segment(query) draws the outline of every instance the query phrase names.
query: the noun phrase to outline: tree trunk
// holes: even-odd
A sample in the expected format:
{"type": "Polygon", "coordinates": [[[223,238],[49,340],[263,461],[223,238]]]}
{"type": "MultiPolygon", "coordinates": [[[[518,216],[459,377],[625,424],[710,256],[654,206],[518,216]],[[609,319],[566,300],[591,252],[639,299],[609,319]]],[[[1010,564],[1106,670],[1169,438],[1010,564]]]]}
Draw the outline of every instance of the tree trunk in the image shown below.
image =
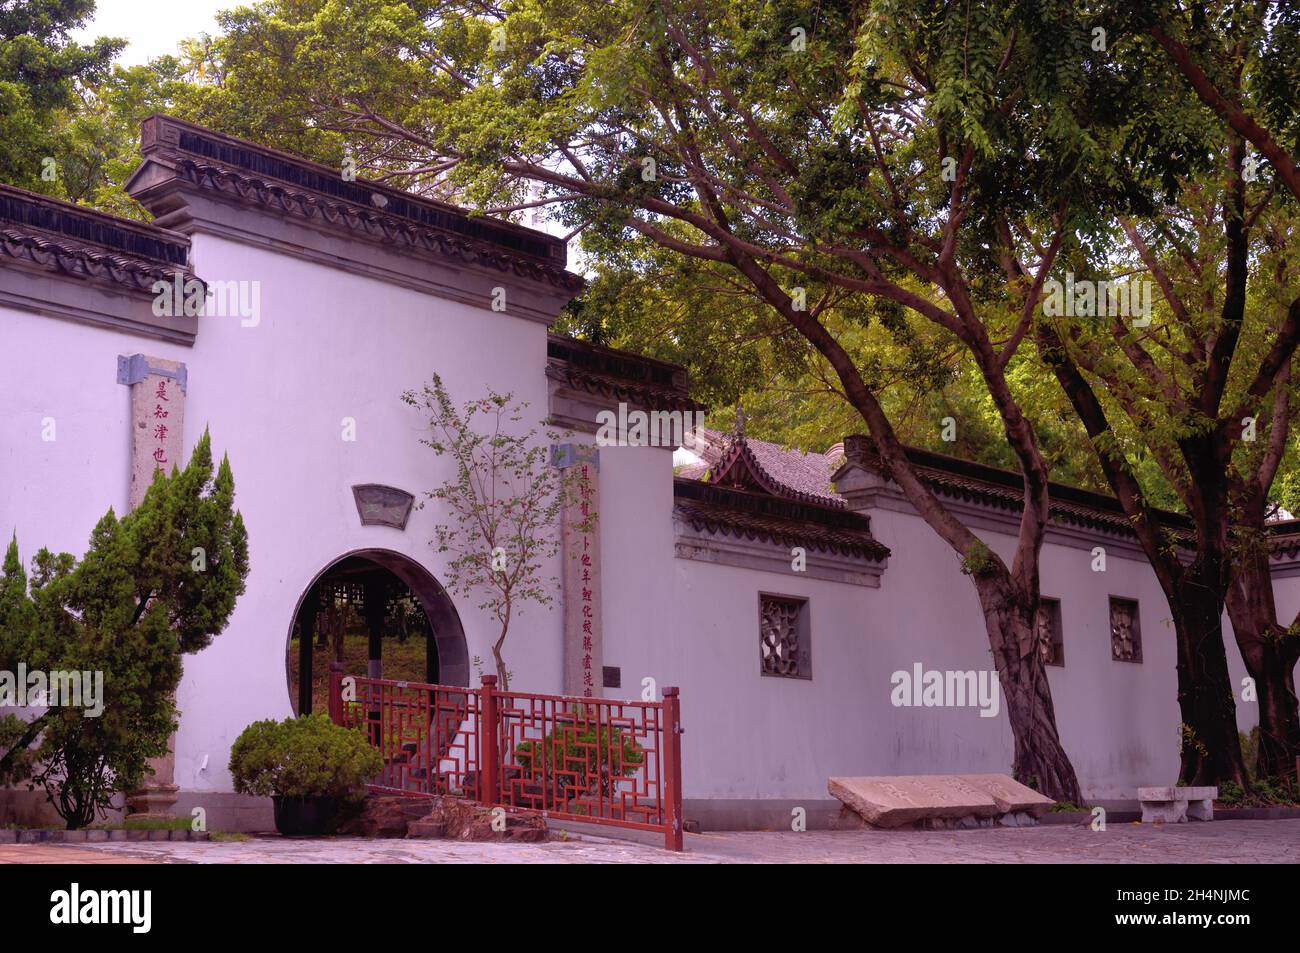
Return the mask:
{"type": "Polygon", "coordinates": [[[1074,770],[1059,738],[1044,660],[1038,649],[1035,624],[1037,607],[1017,598],[1009,580],[998,573],[975,579],[1014,741],[1012,774],[1016,780],[1058,801],[1081,805],[1083,800],[1074,770]]]}
{"type": "Polygon", "coordinates": [[[1294,675],[1297,658],[1294,645],[1297,639],[1290,637],[1291,648],[1272,640],[1263,642],[1263,658],[1258,675],[1254,675],[1259,708],[1260,739],[1256,762],[1256,778],[1297,780],[1297,760],[1300,756],[1300,707],[1298,703],[1294,675]]]}
{"type": "Polygon", "coordinates": [[[1178,695],[1182,733],[1180,780],[1188,785],[1215,785],[1224,781],[1232,781],[1249,790],[1250,784],[1242,756],[1222,628],[1223,601],[1210,576],[1218,574],[1206,571],[1199,556],[1184,572],[1169,603],[1173,619],[1177,650],[1178,695]]]}
{"type": "Polygon", "coordinates": [[[1300,639],[1289,635],[1278,623],[1266,548],[1251,546],[1234,562],[1233,579],[1228,592],[1227,607],[1235,638],[1248,674],[1255,683],[1260,739],[1255,768],[1256,778],[1295,778],[1296,759],[1300,754],[1300,711],[1295,690],[1294,669],[1300,653],[1300,639]]]}
{"type": "MultiPolygon", "coordinates": [[[[1047,472],[1033,432],[1010,393],[987,339],[983,341],[986,357],[982,369],[999,409],[1009,443],[1016,451],[1025,480],[1023,503],[1013,575],[995,555],[987,553],[995,564],[986,574],[973,577],[985,617],[987,633],[999,671],[1015,745],[1013,777],[1055,799],[1077,803],[1081,800],[1077,778],[1057,734],[1049,684],[1034,639],[1034,619],[1039,602],[1038,561],[1049,515],[1047,472]]],[[[727,258],[783,317],[827,359],[843,386],[846,397],[867,425],[873,446],[869,448],[850,437],[845,443],[846,457],[860,467],[892,478],[921,518],[966,561],[986,545],[942,503],[909,462],[906,451],[877,398],[846,351],[809,311],[796,310],[783,288],[751,258],[731,250],[727,258]],[[866,457],[876,455],[880,458],[874,466],[866,457]]]]}
{"type": "Polygon", "coordinates": [[[501,622],[500,635],[493,645],[492,650],[500,688],[504,690],[509,690],[509,675],[503,657],[503,647],[507,637],[511,613],[511,605],[507,602],[501,622]]]}
{"type": "Polygon", "coordinates": [[[347,629],[345,617],[337,611],[330,614],[330,642],[332,649],[334,661],[340,663],[344,662],[347,629]]]}
{"type": "Polygon", "coordinates": [[[499,643],[493,645],[493,653],[498,682],[502,690],[509,690],[509,676],[504,661],[499,643]]]}
{"type": "MultiPolygon", "coordinates": [[[[1179,706],[1181,715],[1181,778],[1191,783],[1211,784],[1230,779],[1248,788],[1235,720],[1235,704],[1222,637],[1222,615],[1228,578],[1225,568],[1229,521],[1227,472],[1232,449],[1221,427],[1214,432],[1180,439],[1178,449],[1193,479],[1185,499],[1196,528],[1196,555],[1191,565],[1182,565],[1172,539],[1161,530],[1159,514],[1150,509],[1143,489],[1124,457],[1097,450],[1096,457],[1163,589],[1175,628],[1179,706]]],[[[1043,324],[1038,332],[1040,350],[1096,446],[1113,436],[1105,410],[1051,325],[1043,324]]],[[[1212,416],[1218,411],[1211,407],[1200,412],[1212,416]]]]}

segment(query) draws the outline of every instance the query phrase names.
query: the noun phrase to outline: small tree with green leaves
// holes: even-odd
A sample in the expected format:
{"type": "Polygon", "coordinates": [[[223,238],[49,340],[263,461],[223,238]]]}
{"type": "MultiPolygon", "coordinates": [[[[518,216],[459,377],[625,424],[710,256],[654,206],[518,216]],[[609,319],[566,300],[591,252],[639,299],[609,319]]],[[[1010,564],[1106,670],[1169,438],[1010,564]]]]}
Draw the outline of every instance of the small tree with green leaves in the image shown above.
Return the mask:
{"type": "MultiPolygon", "coordinates": [[[[439,375],[419,392],[406,391],[403,401],[428,415],[429,436],[421,442],[452,462],[455,471],[445,483],[425,494],[448,519],[436,525],[433,547],[449,555],[447,583],[455,593],[483,599],[477,607],[491,613],[500,627],[492,651],[501,688],[509,688],[510,676],[502,653],[511,622],[525,602],[547,607],[554,603],[558,581],[545,570],[560,549],[559,518],[572,489],[562,472],[549,464],[547,445],[538,441],[536,427],[521,433],[527,402],[514,402],[512,395],[490,391],[486,397],[455,407],[439,375]]],[[[552,441],[561,435],[547,432],[552,441]]]]}
{"type": "Polygon", "coordinates": [[[556,802],[562,804],[571,797],[594,794],[599,786],[600,794],[606,798],[614,796],[619,781],[630,779],[645,765],[645,751],[631,734],[616,726],[601,725],[598,711],[590,706],[575,706],[566,720],[541,739],[517,742],[514,749],[515,760],[534,783],[545,783],[553,793],[556,802]]]}
{"type": "Polygon", "coordinates": [[[32,788],[40,784],[70,830],[85,826],[106,811],[115,795],[140,788],[149,772],[148,759],[166,755],[168,738],[177,725],[174,695],[181,673],[181,654],[200,650],[224,629],[248,571],[247,537],[241,516],[233,507],[234,481],[227,459],[214,472],[209,437],[205,431],[184,470],[157,474],[142,503],[120,520],[111,509],[96,525],[83,559],[42,549],[36,555],[30,580],[23,571],[16,538],[9,545],[0,575],[0,669],[14,671],[20,661],[30,670],[103,672],[103,711],[95,715],[81,707],[49,707],[30,721],[9,713],[0,718],[0,784],[26,780],[32,788]]]}

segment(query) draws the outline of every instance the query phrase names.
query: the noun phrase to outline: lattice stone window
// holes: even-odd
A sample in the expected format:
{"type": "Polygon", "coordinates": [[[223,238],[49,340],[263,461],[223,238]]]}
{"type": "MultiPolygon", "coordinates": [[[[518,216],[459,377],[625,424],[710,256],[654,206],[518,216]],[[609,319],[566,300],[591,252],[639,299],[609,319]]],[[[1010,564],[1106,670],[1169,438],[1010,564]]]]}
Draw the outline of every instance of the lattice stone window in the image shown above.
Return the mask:
{"type": "Polygon", "coordinates": [[[1064,666],[1064,651],[1060,601],[1053,598],[1041,598],[1038,611],[1036,626],[1037,646],[1045,665],[1064,666]]]}
{"type": "Polygon", "coordinates": [[[774,595],[760,594],[760,644],[761,674],[769,676],[803,678],[811,678],[809,611],[808,600],[774,595]]]}
{"type": "Polygon", "coordinates": [[[1138,601],[1115,597],[1110,597],[1110,626],[1112,650],[1112,658],[1119,661],[1138,662],[1142,661],[1138,601]]]}

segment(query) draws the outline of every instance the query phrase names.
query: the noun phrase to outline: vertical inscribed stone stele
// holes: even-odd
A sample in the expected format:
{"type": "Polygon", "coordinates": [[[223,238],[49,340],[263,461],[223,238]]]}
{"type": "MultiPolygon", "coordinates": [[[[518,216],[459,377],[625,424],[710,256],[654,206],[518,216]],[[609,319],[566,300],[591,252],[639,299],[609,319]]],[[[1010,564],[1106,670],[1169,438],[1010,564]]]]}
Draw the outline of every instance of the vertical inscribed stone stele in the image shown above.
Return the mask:
{"type": "Polygon", "coordinates": [[[564,443],[553,448],[553,463],[571,483],[563,510],[561,547],[564,631],[564,694],[600,698],[603,686],[599,525],[597,516],[599,496],[599,458],[597,448],[564,443]]]}
{"type": "MultiPolygon", "coordinates": [[[[118,358],[118,382],[130,388],[130,414],[131,468],[128,503],[132,510],[142,501],[157,471],[171,472],[172,468],[182,466],[184,408],[188,383],[186,366],[182,363],[137,354],[118,358]]],[[[148,760],[154,772],[143,789],[129,793],[127,803],[133,817],[147,819],[171,817],[179,788],[174,784],[175,734],[169,738],[167,755],[148,760]]]]}

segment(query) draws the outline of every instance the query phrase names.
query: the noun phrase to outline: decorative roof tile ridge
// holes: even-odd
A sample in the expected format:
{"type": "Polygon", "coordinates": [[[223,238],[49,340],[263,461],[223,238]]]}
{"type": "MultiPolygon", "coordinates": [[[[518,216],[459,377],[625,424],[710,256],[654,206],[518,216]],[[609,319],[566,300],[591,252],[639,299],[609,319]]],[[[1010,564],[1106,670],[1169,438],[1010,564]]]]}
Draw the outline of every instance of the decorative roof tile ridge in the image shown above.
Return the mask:
{"type": "Polygon", "coordinates": [[[868,519],[862,515],[813,503],[801,503],[748,490],[721,486],[680,478],[674,481],[675,511],[689,522],[695,530],[786,544],[808,545],[821,550],[882,560],[890,555],[889,549],[871,536],[868,519]]]}
{"type": "Polygon", "coordinates": [[[154,284],[160,280],[171,280],[178,274],[185,278],[193,277],[193,271],[151,260],[139,259],[28,233],[10,227],[0,228],[0,253],[12,259],[26,261],[43,268],[80,278],[101,280],[124,286],[133,291],[152,293],[154,284]]]}
{"type": "Polygon", "coordinates": [[[704,406],[690,397],[687,371],[681,366],[630,352],[590,343],[570,336],[553,333],[548,336],[547,350],[548,356],[547,375],[574,388],[605,397],[612,397],[653,407],[666,400],[670,405],[661,409],[673,410],[701,410],[704,406]]]}
{"type": "Polygon", "coordinates": [[[846,506],[844,499],[831,495],[821,496],[796,489],[777,478],[762,465],[748,445],[747,439],[742,432],[732,436],[717,465],[710,483],[723,484],[730,477],[737,482],[742,474],[738,472],[733,475],[733,470],[742,465],[762,488],[773,495],[796,501],[843,510],[846,506]]]}
{"type": "Polygon", "coordinates": [[[200,160],[185,154],[163,150],[153,155],[164,157],[177,174],[196,187],[233,195],[238,199],[311,221],[316,220],[362,234],[376,241],[402,244],[459,260],[466,264],[488,267],[523,278],[545,282],[575,293],[585,285],[583,277],[528,256],[517,255],[430,226],[367,209],[349,201],[331,199],[242,171],[200,160]]]}
{"type": "MultiPolygon", "coordinates": [[[[915,447],[905,447],[907,458],[927,482],[945,495],[1011,510],[1023,507],[1023,476],[1018,472],[915,447]],[[954,485],[954,480],[966,481],[954,485]]],[[[1087,524],[1090,520],[1123,527],[1132,532],[1129,520],[1118,500],[1110,495],[1052,481],[1048,487],[1051,510],[1070,522],[1087,524]]],[[[868,438],[859,437],[845,442],[856,442],[866,450],[866,458],[859,462],[889,477],[889,469],[868,438]]],[[[1159,509],[1154,511],[1164,527],[1180,534],[1191,529],[1191,520],[1183,514],[1159,509]]]]}
{"type": "Polygon", "coordinates": [[[841,506],[835,506],[816,500],[799,500],[783,496],[775,496],[751,489],[679,477],[674,477],[674,497],[721,505],[744,508],[752,511],[791,519],[816,521],[825,525],[853,531],[870,531],[870,518],[865,514],[858,513],[841,506]]]}
{"type": "Polygon", "coordinates": [[[0,184],[0,225],[24,233],[58,242],[70,247],[83,247],[128,259],[147,261],[169,266],[183,266],[188,263],[190,244],[188,236],[150,223],[133,220],[17,187],[0,184]]]}

